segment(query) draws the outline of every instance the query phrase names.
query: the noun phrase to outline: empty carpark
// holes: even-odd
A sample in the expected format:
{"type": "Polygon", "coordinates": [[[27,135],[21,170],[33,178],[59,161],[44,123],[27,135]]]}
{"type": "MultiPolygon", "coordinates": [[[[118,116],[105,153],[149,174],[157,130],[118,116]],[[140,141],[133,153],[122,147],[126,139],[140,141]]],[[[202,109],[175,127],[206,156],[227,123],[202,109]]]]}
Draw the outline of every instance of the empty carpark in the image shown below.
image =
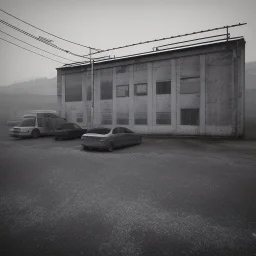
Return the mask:
{"type": "Polygon", "coordinates": [[[55,141],[50,137],[35,139],[25,139],[19,140],[10,138],[3,128],[0,144],[0,196],[1,255],[254,255],[256,242],[256,185],[256,142],[241,141],[157,138],[144,138],[141,145],[117,150],[113,152],[83,151],[80,145],[80,140],[62,141],[55,141]]]}

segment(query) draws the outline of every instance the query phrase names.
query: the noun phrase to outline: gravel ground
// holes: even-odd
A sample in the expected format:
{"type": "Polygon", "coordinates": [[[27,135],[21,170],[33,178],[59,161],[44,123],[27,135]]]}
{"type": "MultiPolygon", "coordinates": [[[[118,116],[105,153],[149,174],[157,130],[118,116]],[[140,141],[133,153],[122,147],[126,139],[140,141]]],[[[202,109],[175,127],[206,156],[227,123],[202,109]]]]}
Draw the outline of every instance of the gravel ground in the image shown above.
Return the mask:
{"type": "Polygon", "coordinates": [[[1,255],[146,255],[256,255],[256,142],[244,141],[203,141],[191,139],[144,139],[142,145],[118,150],[111,153],[94,151],[82,151],[79,140],[55,142],[50,136],[46,138],[17,140],[8,137],[6,131],[0,134],[0,231],[1,255]]]}

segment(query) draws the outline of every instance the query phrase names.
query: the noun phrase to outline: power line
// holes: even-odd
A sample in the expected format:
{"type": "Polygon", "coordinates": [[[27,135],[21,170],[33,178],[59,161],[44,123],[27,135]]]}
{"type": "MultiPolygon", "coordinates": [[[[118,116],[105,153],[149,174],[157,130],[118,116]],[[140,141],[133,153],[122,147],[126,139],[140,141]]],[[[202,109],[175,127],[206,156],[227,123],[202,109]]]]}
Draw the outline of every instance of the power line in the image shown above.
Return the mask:
{"type": "Polygon", "coordinates": [[[0,31],[1,32],[15,39],[28,45],[35,48],[50,54],[60,58],[65,59],[70,61],[74,61],[69,59],[55,54],[47,51],[35,46],[28,43],[13,36],[1,30],[0,31]]]}
{"type": "Polygon", "coordinates": [[[88,46],[77,43],[74,42],[60,37],[51,33],[48,32],[33,25],[20,19],[17,17],[1,9],[0,10],[1,11],[6,14],[26,24],[43,32],[54,37],[67,42],[83,47],[87,48],[88,49],[92,49],[98,51],[100,51],[100,49],[98,49],[88,46]]]}
{"type": "MultiPolygon", "coordinates": [[[[109,51],[114,50],[131,47],[139,45],[151,43],[155,42],[160,41],[177,38],[186,36],[199,34],[202,33],[210,32],[222,29],[226,29],[239,26],[245,25],[248,23],[238,23],[240,24],[236,24],[227,26],[219,27],[211,29],[199,31],[194,32],[185,34],[183,34],[175,36],[168,37],[157,39],[147,41],[143,41],[138,43],[131,44],[117,47],[111,48],[104,50],[98,51],[90,54],[92,55],[104,52],[108,52],[109,51]]],[[[89,55],[84,55],[84,57],[88,56],[89,55]]]]}
{"type": "Polygon", "coordinates": [[[13,29],[30,37],[36,40],[46,44],[54,48],[64,52],[68,54],[70,54],[77,57],[91,59],[88,57],[79,55],[64,49],[57,46],[40,38],[41,37],[37,37],[15,26],[10,24],[11,23],[5,22],[6,21],[0,19],[0,23],[1,23],[13,29]]]}
{"type": "Polygon", "coordinates": [[[25,50],[31,52],[40,56],[51,60],[62,64],[66,64],[65,63],[55,60],[40,54],[30,50],[26,48],[20,46],[16,44],[2,38],[0,38],[0,40],[2,40],[16,46],[25,50]]]}

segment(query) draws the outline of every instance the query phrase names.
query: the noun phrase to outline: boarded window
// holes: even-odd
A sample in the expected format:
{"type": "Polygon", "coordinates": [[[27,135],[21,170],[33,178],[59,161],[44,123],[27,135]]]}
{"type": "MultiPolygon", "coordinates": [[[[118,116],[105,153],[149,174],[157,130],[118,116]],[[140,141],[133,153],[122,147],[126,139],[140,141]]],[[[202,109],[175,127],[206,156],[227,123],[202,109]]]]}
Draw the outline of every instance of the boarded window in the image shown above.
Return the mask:
{"type": "Polygon", "coordinates": [[[183,78],[185,79],[181,79],[180,84],[180,94],[189,94],[200,93],[200,78],[183,78]]]}
{"type": "Polygon", "coordinates": [[[156,115],[156,124],[163,125],[170,125],[171,123],[171,112],[157,112],[156,115]]]}
{"type": "Polygon", "coordinates": [[[82,123],[83,121],[83,113],[77,113],[76,121],[79,123],[82,123]]]}
{"type": "Polygon", "coordinates": [[[156,94],[160,95],[161,94],[171,94],[171,81],[163,81],[161,82],[156,82],[156,94]]]}
{"type": "Polygon", "coordinates": [[[198,126],[199,124],[199,109],[197,108],[193,109],[181,109],[181,125],[187,125],[198,126]]]}
{"type": "Polygon", "coordinates": [[[113,85],[111,81],[104,81],[106,82],[101,82],[101,100],[108,100],[113,98],[113,85]]]}
{"type": "Polygon", "coordinates": [[[67,102],[71,102],[82,101],[82,75],[79,73],[75,73],[77,74],[68,74],[66,75],[65,84],[65,101],[67,102]]]}
{"type": "Polygon", "coordinates": [[[135,125],[147,125],[147,113],[143,112],[145,113],[135,113],[134,116],[134,121],[135,125]]]}
{"type": "Polygon", "coordinates": [[[147,83],[142,83],[144,84],[135,84],[134,87],[134,95],[138,96],[142,96],[147,95],[147,83]]]}
{"type": "Polygon", "coordinates": [[[102,113],[101,122],[102,125],[112,125],[112,113],[102,113]]]}
{"type": "Polygon", "coordinates": [[[129,125],[129,113],[117,113],[117,124],[122,125],[129,125]]]}
{"type": "Polygon", "coordinates": [[[116,67],[116,74],[120,73],[124,73],[128,72],[128,66],[123,65],[123,66],[116,67]]]}
{"type": "Polygon", "coordinates": [[[116,96],[119,97],[129,97],[129,85],[118,85],[116,89],[116,96]]]}

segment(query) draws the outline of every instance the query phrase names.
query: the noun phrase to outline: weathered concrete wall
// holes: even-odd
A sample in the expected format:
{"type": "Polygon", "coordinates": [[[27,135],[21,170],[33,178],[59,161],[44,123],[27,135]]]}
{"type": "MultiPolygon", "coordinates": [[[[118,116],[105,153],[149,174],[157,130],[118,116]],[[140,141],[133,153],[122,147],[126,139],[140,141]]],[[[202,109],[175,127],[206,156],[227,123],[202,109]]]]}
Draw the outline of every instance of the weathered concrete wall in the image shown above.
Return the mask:
{"type": "MultiPolygon", "coordinates": [[[[240,136],[244,135],[244,54],[245,42],[240,40],[239,42],[233,42],[216,45],[212,45],[190,49],[180,52],[169,52],[164,55],[148,56],[132,59],[123,60],[95,65],[94,84],[94,126],[103,125],[109,127],[117,125],[117,121],[120,117],[129,119],[129,124],[121,124],[141,133],[159,133],[185,135],[209,135],[240,136]],[[158,82],[171,82],[171,91],[164,94],[156,93],[158,82]],[[125,97],[116,97],[117,87],[121,85],[129,85],[129,94],[125,97]],[[134,91],[137,84],[147,84],[147,95],[139,96],[134,91]],[[111,90],[111,98],[102,100],[101,95],[108,92],[103,90],[111,90]],[[146,124],[136,122],[137,117],[146,118],[146,124]],[[166,120],[158,122],[160,117],[166,120]]],[[[75,112],[83,114],[83,126],[91,127],[91,100],[88,96],[91,91],[91,78],[90,71],[83,67],[75,68],[63,69],[58,74],[58,95],[62,111],[68,119],[74,120],[75,112]],[[67,102],[63,100],[65,93],[65,76],[73,72],[83,72],[82,87],[82,102],[67,102]]]]}

